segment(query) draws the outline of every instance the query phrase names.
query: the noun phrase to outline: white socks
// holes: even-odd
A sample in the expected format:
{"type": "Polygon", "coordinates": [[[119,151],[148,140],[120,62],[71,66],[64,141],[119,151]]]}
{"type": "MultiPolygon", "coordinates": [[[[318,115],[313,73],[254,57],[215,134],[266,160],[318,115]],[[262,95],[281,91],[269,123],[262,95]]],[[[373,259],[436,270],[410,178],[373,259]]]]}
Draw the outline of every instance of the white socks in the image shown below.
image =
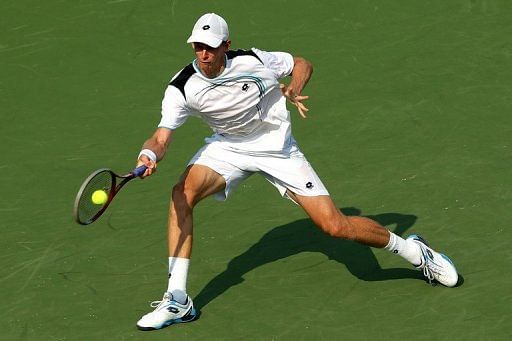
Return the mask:
{"type": "Polygon", "coordinates": [[[419,246],[415,243],[409,240],[406,240],[395,234],[389,231],[390,235],[390,239],[387,246],[384,248],[394,253],[399,255],[408,261],[412,264],[416,266],[421,264],[421,251],[419,246]]]}
{"type": "Polygon", "coordinates": [[[186,285],[188,270],[190,259],[185,258],[173,257],[169,257],[169,276],[168,287],[167,291],[171,293],[173,297],[173,299],[180,303],[185,304],[187,300],[186,285]]]}

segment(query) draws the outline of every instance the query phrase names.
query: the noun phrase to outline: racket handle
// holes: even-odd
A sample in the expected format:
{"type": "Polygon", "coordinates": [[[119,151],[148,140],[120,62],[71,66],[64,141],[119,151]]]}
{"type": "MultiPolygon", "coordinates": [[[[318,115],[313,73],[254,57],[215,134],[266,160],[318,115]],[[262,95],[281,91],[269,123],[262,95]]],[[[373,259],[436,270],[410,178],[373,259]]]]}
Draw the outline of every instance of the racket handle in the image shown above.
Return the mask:
{"type": "Polygon", "coordinates": [[[147,168],[145,165],[142,165],[134,169],[131,173],[132,174],[136,177],[142,176],[147,168]]]}

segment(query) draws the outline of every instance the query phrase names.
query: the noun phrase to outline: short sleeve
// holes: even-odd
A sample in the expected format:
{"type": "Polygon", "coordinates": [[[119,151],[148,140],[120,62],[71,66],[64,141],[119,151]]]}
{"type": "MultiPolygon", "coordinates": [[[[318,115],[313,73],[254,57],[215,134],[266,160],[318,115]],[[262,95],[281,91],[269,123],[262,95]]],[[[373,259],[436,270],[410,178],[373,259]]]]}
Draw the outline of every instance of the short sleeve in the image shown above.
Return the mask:
{"type": "Polygon", "coordinates": [[[258,57],[263,63],[266,67],[272,70],[277,79],[282,78],[291,74],[293,69],[294,63],[293,57],[291,54],[284,52],[267,52],[252,48],[252,50],[258,57]]]}
{"type": "Polygon", "coordinates": [[[167,128],[173,130],[179,127],[185,122],[189,115],[189,110],[187,109],[185,99],[182,93],[175,86],[169,85],[166,90],[162,101],[161,120],[158,126],[159,127],[167,128]]]}

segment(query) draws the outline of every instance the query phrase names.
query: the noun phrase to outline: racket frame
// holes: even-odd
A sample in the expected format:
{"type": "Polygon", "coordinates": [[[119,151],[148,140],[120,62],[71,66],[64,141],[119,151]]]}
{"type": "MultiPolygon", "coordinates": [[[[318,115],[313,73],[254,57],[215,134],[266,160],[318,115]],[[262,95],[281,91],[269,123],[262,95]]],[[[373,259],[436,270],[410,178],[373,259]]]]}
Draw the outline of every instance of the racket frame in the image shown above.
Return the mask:
{"type": "Polygon", "coordinates": [[[147,167],[143,165],[136,168],[129,173],[123,176],[118,175],[108,168],[102,168],[97,170],[92,173],[85,179],[80,188],[75,199],[73,210],[74,221],[81,225],[89,225],[95,221],[103,214],[110,204],[115,196],[127,182],[143,174],[147,167]],[[79,219],[79,205],[82,200],[91,200],[88,198],[82,198],[83,193],[92,179],[101,172],[108,172],[112,178],[112,185],[108,194],[108,197],[102,208],[90,219],[84,222],[79,219]],[[118,184],[118,180],[121,180],[118,184]]]}

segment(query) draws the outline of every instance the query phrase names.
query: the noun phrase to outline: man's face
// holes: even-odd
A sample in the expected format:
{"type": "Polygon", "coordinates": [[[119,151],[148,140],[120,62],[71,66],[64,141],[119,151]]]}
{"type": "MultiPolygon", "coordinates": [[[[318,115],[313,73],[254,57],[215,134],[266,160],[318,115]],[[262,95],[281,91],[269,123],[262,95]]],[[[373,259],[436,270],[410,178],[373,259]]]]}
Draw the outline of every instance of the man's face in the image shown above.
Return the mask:
{"type": "Polygon", "coordinates": [[[223,71],[224,67],[225,57],[225,53],[229,50],[230,40],[222,43],[219,47],[213,48],[205,44],[196,42],[191,44],[196,54],[197,63],[203,74],[209,78],[215,78],[223,71]]]}

